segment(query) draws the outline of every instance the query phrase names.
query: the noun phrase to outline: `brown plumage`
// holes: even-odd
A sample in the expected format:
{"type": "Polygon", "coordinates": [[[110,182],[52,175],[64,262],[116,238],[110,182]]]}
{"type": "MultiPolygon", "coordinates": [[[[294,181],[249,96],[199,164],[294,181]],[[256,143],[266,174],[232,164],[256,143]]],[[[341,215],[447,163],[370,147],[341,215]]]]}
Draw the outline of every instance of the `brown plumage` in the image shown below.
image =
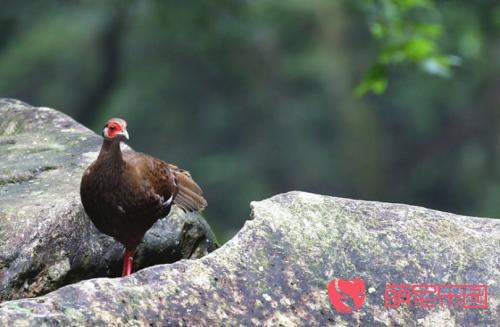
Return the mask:
{"type": "Polygon", "coordinates": [[[82,178],[80,190],[82,203],[87,214],[98,229],[102,232],[113,237],[125,246],[124,266],[123,275],[131,274],[132,267],[132,258],[134,251],[148,229],[159,219],[169,214],[172,204],[176,204],[185,211],[201,211],[206,207],[207,203],[200,188],[192,178],[189,172],[181,169],[176,166],[142,153],[130,151],[121,151],[120,142],[128,138],[127,125],[125,120],[114,118],[107,123],[103,131],[104,141],[97,160],[88,167],[82,178]]]}

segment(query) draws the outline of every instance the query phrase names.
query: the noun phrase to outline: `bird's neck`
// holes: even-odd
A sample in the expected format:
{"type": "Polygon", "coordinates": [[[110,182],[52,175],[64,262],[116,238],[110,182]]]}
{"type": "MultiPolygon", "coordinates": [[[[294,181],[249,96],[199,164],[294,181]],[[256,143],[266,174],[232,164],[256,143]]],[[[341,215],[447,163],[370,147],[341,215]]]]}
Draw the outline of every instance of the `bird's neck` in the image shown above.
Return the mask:
{"type": "Polygon", "coordinates": [[[102,160],[111,164],[115,164],[119,166],[124,163],[120,146],[120,140],[109,140],[105,139],[101,148],[98,158],[98,160],[102,160]]]}

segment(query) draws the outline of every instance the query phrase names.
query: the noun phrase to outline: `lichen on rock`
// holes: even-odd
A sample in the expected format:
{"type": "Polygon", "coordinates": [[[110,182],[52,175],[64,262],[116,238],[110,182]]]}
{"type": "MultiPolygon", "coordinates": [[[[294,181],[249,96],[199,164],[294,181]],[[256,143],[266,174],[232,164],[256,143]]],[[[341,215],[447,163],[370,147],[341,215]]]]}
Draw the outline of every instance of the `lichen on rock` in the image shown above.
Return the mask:
{"type": "Polygon", "coordinates": [[[7,302],[0,305],[0,323],[22,322],[32,325],[39,323],[89,325],[99,324],[208,325],[363,325],[370,326],[415,325],[432,326],[437,322],[441,325],[498,325],[498,294],[500,222],[492,219],[466,217],[405,205],[351,200],[299,192],[292,192],[278,195],[266,200],[252,203],[251,216],[241,231],[221,248],[198,260],[184,260],[168,265],[161,265],[144,269],[124,279],[95,279],[68,286],[40,298],[7,302]],[[394,309],[384,308],[384,289],[387,282],[432,283],[488,283],[490,294],[489,309],[458,309],[448,308],[424,309],[404,306],[394,309]],[[350,314],[339,314],[331,307],[325,286],[333,278],[361,277],[367,285],[366,301],[360,310],[350,314]]]}

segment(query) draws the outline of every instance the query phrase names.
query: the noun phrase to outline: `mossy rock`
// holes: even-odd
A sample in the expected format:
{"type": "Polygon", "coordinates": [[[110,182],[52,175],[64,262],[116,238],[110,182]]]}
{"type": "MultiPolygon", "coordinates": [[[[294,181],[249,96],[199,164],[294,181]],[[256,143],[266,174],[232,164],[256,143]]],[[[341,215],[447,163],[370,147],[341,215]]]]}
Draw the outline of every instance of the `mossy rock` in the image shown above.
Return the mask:
{"type": "Polygon", "coordinates": [[[0,323],[8,325],[17,323],[35,326],[44,323],[50,325],[171,325],[218,326],[222,325],[323,326],[328,325],[351,326],[456,326],[499,326],[499,264],[500,221],[492,219],[467,217],[406,205],[351,200],[300,192],[289,192],[252,204],[250,219],[236,236],[219,249],[200,259],[188,260],[144,269],[126,278],[105,278],[89,280],[68,286],[42,297],[7,302],[0,305],[0,323]],[[384,288],[389,283],[413,283],[488,284],[490,296],[488,309],[464,309],[441,307],[430,309],[403,306],[391,309],[384,307],[384,288]],[[334,278],[348,278],[361,277],[366,283],[366,300],[360,309],[351,314],[339,314],[331,306],[327,292],[327,283],[334,278]]]}

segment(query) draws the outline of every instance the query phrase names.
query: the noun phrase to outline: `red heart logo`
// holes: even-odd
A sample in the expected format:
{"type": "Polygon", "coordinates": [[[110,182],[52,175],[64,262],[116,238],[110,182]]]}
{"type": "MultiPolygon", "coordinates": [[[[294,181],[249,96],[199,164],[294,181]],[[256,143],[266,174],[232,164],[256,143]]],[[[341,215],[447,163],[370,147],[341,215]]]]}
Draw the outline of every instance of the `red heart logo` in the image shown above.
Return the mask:
{"type": "Polygon", "coordinates": [[[355,279],[348,280],[340,279],[336,280],[334,279],[329,282],[327,288],[330,301],[335,310],[340,313],[352,313],[353,309],[344,302],[348,297],[352,298],[354,305],[354,309],[357,310],[362,306],[365,300],[366,296],[366,290],[364,280],[360,278],[353,278],[355,279]]]}

